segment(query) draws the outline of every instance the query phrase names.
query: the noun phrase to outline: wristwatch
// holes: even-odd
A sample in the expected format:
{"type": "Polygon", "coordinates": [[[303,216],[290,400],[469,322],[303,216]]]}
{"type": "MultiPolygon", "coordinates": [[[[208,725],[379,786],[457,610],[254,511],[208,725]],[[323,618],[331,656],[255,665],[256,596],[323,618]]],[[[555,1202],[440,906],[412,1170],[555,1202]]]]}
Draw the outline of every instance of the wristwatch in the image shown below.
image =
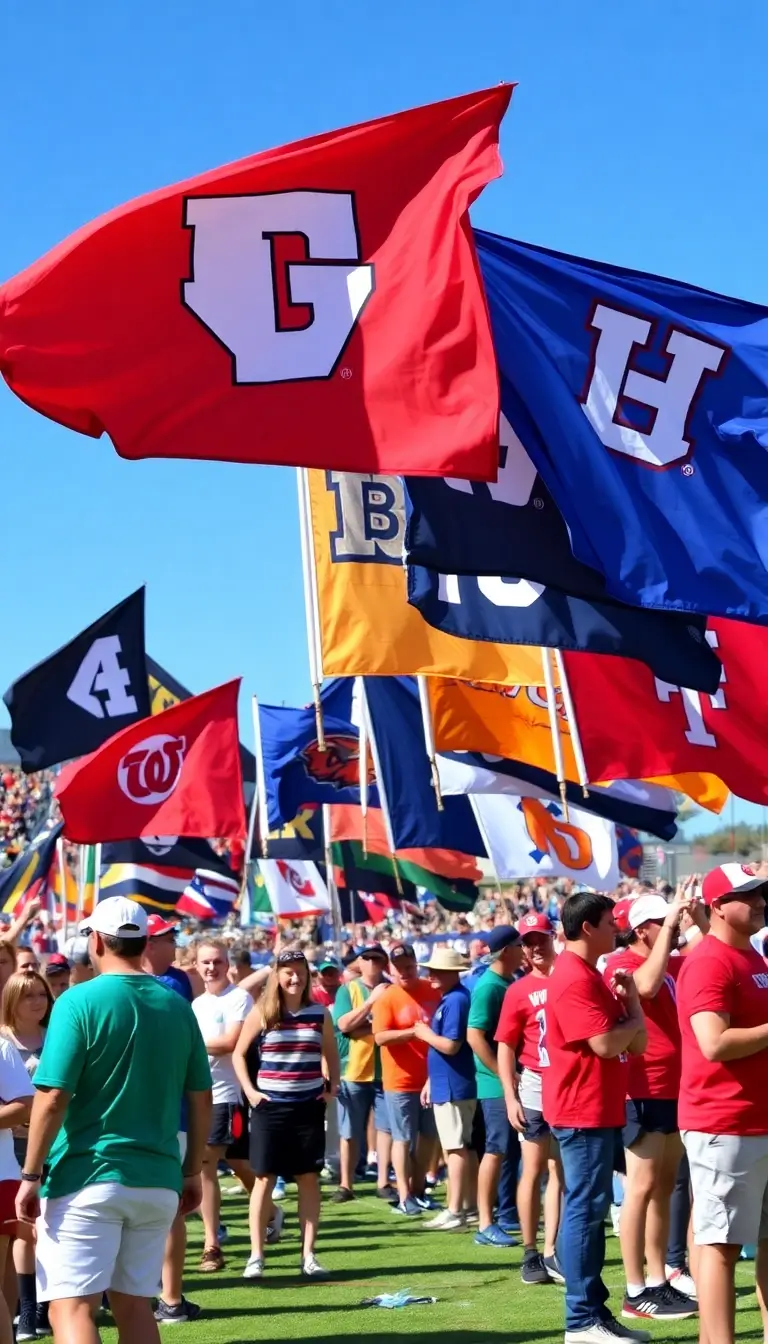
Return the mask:
{"type": "Polygon", "coordinates": [[[21,1180],[27,1182],[36,1183],[42,1181],[42,1173],[31,1173],[23,1171],[21,1173],[21,1180]]]}

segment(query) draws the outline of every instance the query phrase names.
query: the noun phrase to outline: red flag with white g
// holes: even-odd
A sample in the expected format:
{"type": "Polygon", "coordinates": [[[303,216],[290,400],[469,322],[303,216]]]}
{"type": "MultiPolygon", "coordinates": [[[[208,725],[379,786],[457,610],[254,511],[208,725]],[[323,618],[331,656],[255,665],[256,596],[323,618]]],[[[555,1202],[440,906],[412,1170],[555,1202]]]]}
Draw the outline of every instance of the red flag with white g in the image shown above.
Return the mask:
{"type": "Polygon", "coordinates": [[[89,844],[163,835],[194,837],[241,838],[246,831],[237,719],[239,679],[175,705],[150,719],[144,719],[117,734],[94,753],[63,769],[55,789],[62,813],[66,838],[76,843],[89,844]]]}

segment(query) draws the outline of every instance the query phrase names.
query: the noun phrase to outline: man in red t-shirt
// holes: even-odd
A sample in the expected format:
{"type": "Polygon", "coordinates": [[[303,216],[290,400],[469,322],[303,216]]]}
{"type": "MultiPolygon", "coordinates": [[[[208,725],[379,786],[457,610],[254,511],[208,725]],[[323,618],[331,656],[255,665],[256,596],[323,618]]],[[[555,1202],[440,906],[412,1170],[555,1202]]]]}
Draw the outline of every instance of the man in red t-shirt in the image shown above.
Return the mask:
{"type": "Polygon", "coordinates": [[[539,1284],[565,1281],[555,1254],[562,1190],[562,1173],[556,1147],[551,1139],[550,1128],[542,1113],[542,1074],[548,1063],[546,1039],[546,1008],[548,981],[555,964],[554,929],[545,913],[529,913],[519,921],[518,928],[524,952],[528,974],[511,984],[506,992],[496,1033],[498,1071],[503,1086],[509,1120],[521,1136],[522,1169],[517,1190],[517,1204],[525,1252],[520,1274],[524,1283],[539,1284]],[[537,1235],[541,1206],[541,1179],[548,1169],[548,1179],[545,1198],[543,1256],[537,1252],[537,1235]]]}
{"type": "MultiPolygon", "coordinates": [[[[683,960],[676,953],[682,914],[693,908],[692,879],[680,885],[669,906],[661,895],[645,892],[629,902],[626,912],[626,930],[622,932],[619,914],[614,912],[623,945],[608,958],[603,977],[610,989],[617,970],[632,974],[646,1019],[648,1042],[645,1053],[629,1058],[626,1111],[623,1139],[626,1156],[626,1185],[621,1211],[620,1236],[627,1286],[622,1313],[626,1318],[685,1319],[696,1313],[696,1302],[668,1282],[665,1257],[669,1238],[670,1202],[683,1152],[678,1126],[677,1104],[681,1069],[681,1043],[675,984],[683,960]]],[[[699,908],[697,918],[705,919],[699,908]]]]}
{"type": "Polygon", "coordinates": [[[605,1254],[604,1221],[610,1207],[616,1133],[625,1120],[626,1073],[625,1052],[641,1054],[647,1043],[645,1021],[634,981],[626,971],[616,970],[611,991],[596,968],[598,961],[612,951],[616,932],[611,898],[587,890],[568,897],[561,913],[566,948],[557,959],[547,987],[547,1051],[550,1064],[543,1071],[543,1112],[559,1145],[566,1186],[559,1241],[559,1257],[566,1282],[566,1344],[604,1344],[617,1339],[648,1341],[647,1332],[630,1330],[613,1318],[606,1305],[609,1295],[601,1277],[605,1254]]]}
{"type": "Polygon", "coordinates": [[[765,960],[751,947],[750,938],[764,926],[768,882],[752,869],[730,862],[706,875],[701,896],[710,909],[710,930],[685,959],[677,984],[678,1008],[682,1037],[682,1076],[679,1103],[680,1128],[689,1160],[693,1193],[693,1229],[697,1255],[694,1270],[702,1321],[712,1344],[734,1344],[734,1270],[743,1244],[758,1242],[756,1277],[764,1331],[768,1339],[768,1114],[766,1081],[768,1065],[768,976],[765,960]]]}

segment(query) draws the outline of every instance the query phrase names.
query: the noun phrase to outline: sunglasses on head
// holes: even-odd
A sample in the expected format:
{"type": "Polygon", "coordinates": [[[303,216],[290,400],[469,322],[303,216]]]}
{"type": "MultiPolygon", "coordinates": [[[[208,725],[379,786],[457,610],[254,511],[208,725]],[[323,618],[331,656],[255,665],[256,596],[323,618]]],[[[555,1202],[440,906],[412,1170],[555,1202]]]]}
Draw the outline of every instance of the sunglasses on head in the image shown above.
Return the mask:
{"type": "Polygon", "coordinates": [[[280,953],[277,958],[277,965],[286,965],[298,963],[306,963],[306,957],[302,952],[286,951],[280,953]]]}

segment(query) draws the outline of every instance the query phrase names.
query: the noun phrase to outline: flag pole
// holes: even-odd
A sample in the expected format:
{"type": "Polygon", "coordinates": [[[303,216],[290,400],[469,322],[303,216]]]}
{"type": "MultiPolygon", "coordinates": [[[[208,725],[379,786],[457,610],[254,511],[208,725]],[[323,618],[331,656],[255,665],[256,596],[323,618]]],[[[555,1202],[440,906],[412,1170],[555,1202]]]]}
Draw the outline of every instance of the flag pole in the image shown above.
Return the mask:
{"type": "MultiPolygon", "coordinates": [[[[258,765],[257,768],[257,779],[254,784],[254,791],[249,814],[244,862],[240,893],[240,901],[244,897],[250,873],[251,858],[256,821],[259,794],[258,777],[258,765]]],[[[258,704],[255,696],[252,696],[252,713],[254,725],[254,740],[258,741],[258,704]]]]}
{"type": "Polygon", "coordinates": [[[308,493],[307,469],[297,468],[300,533],[310,676],[312,684],[318,746],[320,751],[326,751],[322,705],[320,692],[322,680],[322,655],[319,630],[319,609],[308,493]]]}
{"type": "Polygon", "coordinates": [[[569,822],[569,810],[566,790],[564,762],[557,711],[556,697],[551,665],[548,648],[541,647],[541,655],[549,720],[558,784],[566,822],[569,822]]]}
{"type": "Polygon", "coordinates": [[[417,679],[426,751],[429,760],[436,803],[438,811],[444,810],[439,773],[437,765],[433,725],[427,680],[425,676],[419,675],[417,679]]]}
{"type": "Polygon", "coordinates": [[[77,904],[77,921],[78,927],[83,914],[85,885],[86,851],[87,846],[81,844],[79,847],[79,862],[78,881],[77,904]]]}
{"type": "Polygon", "coordinates": [[[60,896],[61,904],[62,952],[67,940],[67,879],[68,869],[66,860],[63,837],[58,837],[56,844],[56,849],[61,881],[61,891],[60,896]]]}
{"type": "Polygon", "coordinates": [[[324,803],[322,809],[323,836],[326,868],[326,882],[329,895],[330,907],[334,938],[334,946],[337,956],[341,953],[341,913],[334,875],[331,836],[331,821],[330,804],[324,803]]]}
{"type": "MultiPolygon", "coordinates": [[[[367,716],[364,708],[362,708],[359,726],[359,767],[360,801],[362,824],[362,835],[363,853],[366,858],[368,854],[368,730],[367,716]]],[[[361,687],[362,683],[359,677],[356,683],[361,687]]]]}
{"type": "Polygon", "coordinates": [[[570,727],[570,733],[578,776],[584,797],[589,798],[588,785],[589,781],[570,687],[561,650],[554,650],[555,663],[558,675],[567,717],[570,727]]]}
{"type": "Polygon", "coordinates": [[[500,880],[496,870],[488,835],[474,797],[471,793],[468,796],[475,818],[481,838],[485,846],[487,858],[490,865],[491,873],[499,898],[503,900],[501,889],[500,880]]]}
{"type": "Polygon", "coordinates": [[[386,833],[394,875],[399,896],[404,896],[401,876],[397,865],[395,841],[384,784],[379,753],[368,704],[364,677],[360,677],[360,688],[361,718],[365,718],[367,727],[367,736],[370,747],[378,791],[379,801],[386,833]]]}
{"type": "Polygon", "coordinates": [[[254,798],[254,806],[257,810],[260,834],[262,856],[266,858],[268,854],[268,812],[262,741],[260,726],[259,707],[258,699],[255,694],[252,698],[252,706],[256,767],[256,782],[254,798]]]}
{"type": "Polygon", "coordinates": [[[93,900],[94,906],[98,903],[100,894],[100,873],[102,862],[102,842],[96,844],[94,852],[94,875],[93,900]]]}

